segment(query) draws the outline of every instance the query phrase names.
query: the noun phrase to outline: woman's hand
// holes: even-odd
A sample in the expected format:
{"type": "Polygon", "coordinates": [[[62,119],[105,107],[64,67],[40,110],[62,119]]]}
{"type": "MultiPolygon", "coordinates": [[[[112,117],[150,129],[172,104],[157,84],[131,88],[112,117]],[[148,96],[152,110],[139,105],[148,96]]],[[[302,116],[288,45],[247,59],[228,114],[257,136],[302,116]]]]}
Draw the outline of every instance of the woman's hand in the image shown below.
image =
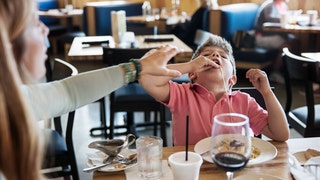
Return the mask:
{"type": "Polygon", "coordinates": [[[152,49],[141,58],[141,69],[142,67],[141,75],[146,74],[157,76],[168,76],[172,77],[172,78],[181,76],[181,73],[178,71],[169,69],[166,67],[169,60],[179,53],[183,51],[174,46],[168,45],[161,47],[157,49],[152,49]]]}

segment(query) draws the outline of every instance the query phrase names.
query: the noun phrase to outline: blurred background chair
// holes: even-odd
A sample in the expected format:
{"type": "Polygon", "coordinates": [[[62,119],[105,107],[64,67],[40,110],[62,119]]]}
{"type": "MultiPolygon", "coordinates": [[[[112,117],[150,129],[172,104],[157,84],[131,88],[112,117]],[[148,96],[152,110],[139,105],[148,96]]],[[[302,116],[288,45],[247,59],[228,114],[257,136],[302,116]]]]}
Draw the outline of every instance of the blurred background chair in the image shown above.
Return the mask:
{"type": "MultiPolygon", "coordinates": [[[[85,33],[81,31],[81,27],[79,25],[75,25],[69,21],[69,20],[73,18],[74,17],[65,17],[61,16],[51,17],[41,16],[41,13],[40,15],[40,19],[49,29],[49,36],[48,34],[49,40],[51,45],[49,49],[49,53],[51,53],[55,56],[59,53],[64,52],[66,58],[67,51],[69,47],[72,42],[74,37],[81,36],[85,36],[85,33]],[[64,24],[63,21],[67,21],[64,24]]],[[[60,7],[64,7],[66,1],[52,0],[36,0],[38,7],[39,11],[50,11],[53,13],[51,14],[59,13],[64,14],[63,11],[64,10],[60,7]]]]}
{"type": "MultiPolygon", "coordinates": [[[[83,30],[87,36],[111,35],[112,34],[111,21],[111,11],[118,11],[122,10],[126,11],[126,16],[135,16],[142,15],[142,6],[143,2],[126,2],[126,3],[114,1],[110,2],[106,1],[99,2],[87,2],[83,8],[84,11],[83,16],[83,30]]],[[[134,30],[135,34],[139,34],[139,31],[143,33],[145,29],[134,24],[128,23],[127,27],[129,31],[134,30]],[[131,27],[137,28],[139,29],[131,29],[131,27]]]]}
{"type": "MultiPolygon", "coordinates": [[[[48,142],[43,164],[42,169],[44,169],[44,174],[49,178],[53,178],[64,177],[64,179],[70,179],[70,175],[73,180],[78,180],[79,178],[76,159],[74,150],[72,134],[73,127],[74,121],[75,111],[73,111],[61,116],[53,118],[54,128],[45,128],[44,132],[48,142]],[[65,132],[62,131],[65,130],[65,132]]],[[[55,59],[52,63],[49,59],[47,62],[47,81],[53,81],[63,79],[67,77],[72,76],[78,74],[78,70],[72,65],[60,59],[55,59]]]]}
{"type": "Polygon", "coordinates": [[[270,70],[273,62],[276,58],[279,51],[256,47],[254,43],[254,39],[251,39],[250,37],[254,38],[254,34],[250,36],[255,24],[256,18],[259,8],[259,4],[253,3],[235,3],[219,6],[219,9],[210,11],[208,20],[209,27],[208,31],[221,36],[227,40],[232,43],[234,54],[237,69],[241,69],[246,70],[252,68],[257,68],[266,70],[270,70]],[[249,43],[250,39],[252,43],[249,43]]]}
{"type": "Polygon", "coordinates": [[[293,128],[303,136],[306,137],[316,137],[320,136],[320,104],[315,104],[315,98],[313,88],[313,84],[320,84],[320,63],[318,60],[314,60],[302,57],[291,53],[288,48],[283,48],[283,59],[285,76],[285,80],[286,92],[287,96],[285,109],[290,127],[293,128]],[[292,108],[293,94],[293,86],[297,84],[302,86],[305,93],[305,105],[297,108],[292,108]]]}
{"type": "MultiPolygon", "coordinates": [[[[165,123],[160,123],[165,121],[164,118],[164,109],[162,105],[153,98],[140,86],[138,82],[134,82],[120,88],[109,95],[110,107],[110,122],[108,127],[106,123],[100,128],[111,140],[116,135],[120,135],[125,134],[132,133],[138,136],[136,132],[136,127],[140,127],[153,126],[154,130],[153,135],[157,136],[157,130],[159,125],[165,125],[165,123]],[[125,125],[115,125],[115,112],[126,112],[125,121],[125,125]],[[134,117],[134,112],[142,112],[144,115],[144,121],[140,123],[136,123],[134,117]],[[114,130],[123,128],[127,130],[123,133],[115,133],[114,130]],[[154,115],[153,121],[151,120],[151,116],[152,112],[154,115]],[[160,115],[160,122],[158,120],[160,115]]],[[[105,63],[109,66],[116,65],[121,63],[128,62],[132,58],[140,58],[151,49],[131,48],[115,48],[103,47],[103,59],[105,63]]],[[[165,131],[161,131],[160,134],[164,141],[164,146],[167,146],[166,137],[165,131]]],[[[164,130],[166,128],[160,127],[164,130]]]]}
{"type": "MultiPolygon", "coordinates": [[[[255,99],[258,104],[263,108],[266,109],[265,101],[264,100],[262,95],[261,94],[256,88],[252,87],[233,87],[232,90],[235,91],[239,91],[244,92],[248,94],[255,99]]],[[[274,87],[270,87],[272,88],[273,91],[274,89],[274,87]]]]}
{"type": "MultiPolygon", "coordinates": [[[[67,33],[67,26],[60,23],[60,20],[56,18],[42,17],[40,17],[40,19],[49,29],[49,38],[50,42],[52,45],[50,49],[49,49],[53,54],[57,54],[58,51],[57,46],[57,40],[59,37],[60,36],[66,33],[67,33]]],[[[37,0],[38,9],[42,11],[57,10],[59,9],[59,2],[56,0],[37,0]]]]}
{"type": "MultiPolygon", "coordinates": [[[[265,101],[264,101],[263,97],[259,91],[254,87],[233,87],[232,90],[235,91],[239,91],[244,92],[248,94],[255,99],[258,104],[263,108],[266,109],[265,101]]],[[[260,138],[262,137],[261,133],[260,135],[254,136],[260,138]]],[[[274,92],[274,87],[272,87],[271,88],[274,92]]]]}
{"type": "Polygon", "coordinates": [[[117,48],[103,47],[103,61],[109,66],[120,64],[120,63],[129,62],[130,59],[134,58],[139,59],[148,52],[152,48],[117,48]]]}
{"type": "Polygon", "coordinates": [[[194,52],[200,44],[201,45],[204,42],[209,39],[209,37],[213,35],[213,34],[207,31],[199,29],[197,29],[196,32],[194,40],[194,43],[195,47],[193,47],[194,52]]]}

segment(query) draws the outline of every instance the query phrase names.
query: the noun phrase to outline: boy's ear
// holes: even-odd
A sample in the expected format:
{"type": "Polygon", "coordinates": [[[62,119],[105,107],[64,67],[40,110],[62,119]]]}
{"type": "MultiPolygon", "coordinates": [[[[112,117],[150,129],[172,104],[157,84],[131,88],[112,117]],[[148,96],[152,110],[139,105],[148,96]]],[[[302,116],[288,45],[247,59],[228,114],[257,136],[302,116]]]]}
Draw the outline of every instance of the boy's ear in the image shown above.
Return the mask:
{"type": "Polygon", "coordinates": [[[237,81],[237,78],[234,74],[229,80],[229,82],[230,86],[234,86],[235,85],[237,81]]]}
{"type": "Polygon", "coordinates": [[[196,73],[192,72],[190,73],[188,73],[189,79],[192,81],[196,80],[197,76],[196,77],[196,73]]]}

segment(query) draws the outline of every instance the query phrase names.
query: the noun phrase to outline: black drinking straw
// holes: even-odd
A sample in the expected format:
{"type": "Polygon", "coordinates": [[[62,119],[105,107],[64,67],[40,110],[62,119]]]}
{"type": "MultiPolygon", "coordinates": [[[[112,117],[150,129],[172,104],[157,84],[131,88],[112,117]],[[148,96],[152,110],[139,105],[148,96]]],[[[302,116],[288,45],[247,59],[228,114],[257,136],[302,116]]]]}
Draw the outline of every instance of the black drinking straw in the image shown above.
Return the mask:
{"type": "Polygon", "coordinates": [[[186,149],[185,147],[186,151],[186,154],[185,161],[188,161],[188,140],[189,132],[188,134],[189,130],[189,116],[186,116],[186,149]]]}

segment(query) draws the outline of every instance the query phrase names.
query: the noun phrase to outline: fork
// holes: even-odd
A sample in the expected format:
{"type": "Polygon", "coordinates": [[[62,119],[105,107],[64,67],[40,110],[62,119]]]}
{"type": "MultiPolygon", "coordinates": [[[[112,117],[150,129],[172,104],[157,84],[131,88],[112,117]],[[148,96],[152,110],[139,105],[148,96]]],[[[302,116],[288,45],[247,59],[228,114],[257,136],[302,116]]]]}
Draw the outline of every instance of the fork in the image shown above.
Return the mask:
{"type": "Polygon", "coordinates": [[[205,156],[210,155],[210,150],[207,150],[207,151],[200,153],[200,156],[204,157],[205,156]]]}
{"type": "Polygon", "coordinates": [[[123,161],[125,160],[117,161],[107,162],[107,163],[96,166],[91,167],[83,169],[83,172],[85,172],[89,173],[93,171],[109,165],[115,164],[119,164],[128,165],[136,163],[137,160],[135,159],[131,160],[123,161]]]}
{"type": "Polygon", "coordinates": [[[123,159],[119,161],[114,161],[113,158],[105,163],[100,165],[95,166],[83,169],[83,172],[85,172],[89,173],[93,171],[109,165],[115,164],[119,164],[128,165],[133,164],[137,162],[137,158],[136,154],[133,154],[131,155],[127,158],[123,159]]]}

